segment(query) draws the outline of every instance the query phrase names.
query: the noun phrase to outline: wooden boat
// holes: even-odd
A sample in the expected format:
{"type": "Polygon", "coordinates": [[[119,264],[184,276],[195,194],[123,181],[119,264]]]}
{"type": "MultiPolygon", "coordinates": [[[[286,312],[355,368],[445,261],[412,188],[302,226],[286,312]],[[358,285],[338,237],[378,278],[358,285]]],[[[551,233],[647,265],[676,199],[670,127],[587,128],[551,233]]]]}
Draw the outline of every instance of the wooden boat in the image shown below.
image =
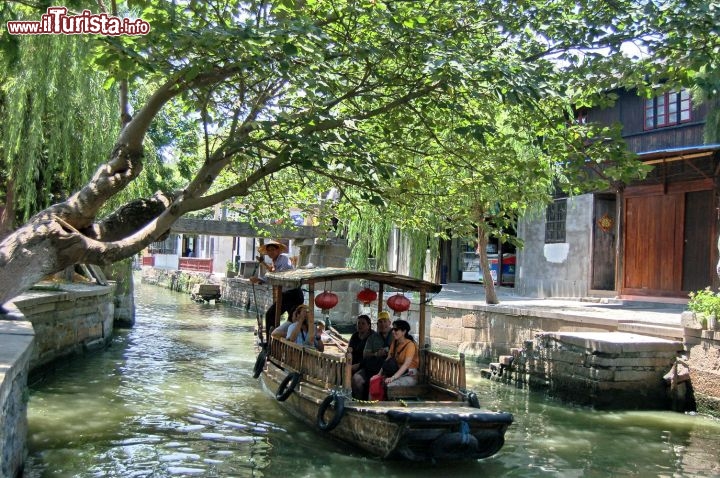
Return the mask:
{"type": "MultiPolygon", "coordinates": [[[[255,376],[260,378],[266,390],[291,414],[325,433],[381,458],[396,458],[417,461],[454,461],[486,458],[498,452],[504,444],[504,434],[514,418],[510,413],[481,410],[476,393],[466,389],[464,356],[452,357],[432,351],[424,345],[425,327],[425,305],[427,294],[440,292],[440,285],[395,274],[335,268],[322,268],[266,274],[266,278],[273,287],[274,297],[280,301],[282,290],[302,286],[309,290],[308,304],[314,304],[315,284],[348,279],[371,281],[378,285],[378,309],[382,309],[382,298],[386,288],[419,292],[419,317],[417,333],[420,356],[417,385],[410,387],[388,387],[388,400],[370,402],[353,399],[351,393],[351,361],[346,358],[344,342],[337,340],[326,343],[324,352],[292,343],[285,339],[272,339],[259,354],[255,366],[255,376]]],[[[311,312],[309,328],[314,331],[313,317],[311,312]]],[[[278,313],[274,322],[278,326],[280,318],[278,313]]]]}

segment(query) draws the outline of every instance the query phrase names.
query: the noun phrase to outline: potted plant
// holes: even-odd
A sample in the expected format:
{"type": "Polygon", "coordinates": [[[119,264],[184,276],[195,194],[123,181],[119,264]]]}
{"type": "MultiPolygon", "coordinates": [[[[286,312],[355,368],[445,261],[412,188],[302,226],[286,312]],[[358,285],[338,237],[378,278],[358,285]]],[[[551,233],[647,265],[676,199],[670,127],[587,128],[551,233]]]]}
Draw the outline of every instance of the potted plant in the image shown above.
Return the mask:
{"type": "Polygon", "coordinates": [[[233,261],[227,261],[226,264],[226,277],[229,278],[233,278],[237,276],[237,272],[235,262],[233,261]]]}
{"type": "Polygon", "coordinates": [[[720,316],[720,292],[713,292],[710,287],[706,288],[689,294],[690,299],[688,303],[688,309],[698,315],[698,319],[702,325],[703,329],[714,330],[718,329],[718,319],[720,316]]]}

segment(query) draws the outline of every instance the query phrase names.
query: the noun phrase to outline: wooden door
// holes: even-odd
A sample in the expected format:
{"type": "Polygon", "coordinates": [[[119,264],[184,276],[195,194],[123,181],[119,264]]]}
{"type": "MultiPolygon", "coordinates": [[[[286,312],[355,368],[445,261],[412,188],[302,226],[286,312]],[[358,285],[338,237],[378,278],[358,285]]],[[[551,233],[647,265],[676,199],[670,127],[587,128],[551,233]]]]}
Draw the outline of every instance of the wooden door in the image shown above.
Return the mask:
{"type": "Polygon", "coordinates": [[[591,288],[598,290],[615,290],[615,251],[616,221],[616,200],[614,196],[608,197],[598,196],[595,198],[593,228],[592,267],[591,288]]]}
{"type": "Polygon", "coordinates": [[[716,220],[715,209],[713,205],[713,192],[709,190],[688,192],[685,197],[684,253],[683,258],[683,270],[682,289],[687,292],[699,290],[709,286],[713,286],[715,281],[716,248],[714,239],[715,235],[714,224],[716,220]]]}
{"type": "Polygon", "coordinates": [[[716,220],[713,179],[705,179],[660,185],[632,187],[625,190],[624,209],[624,250],[621,295],[638,295],[680,297],[686,298],[689,291],[700,289],[718,283],[714,272],[717,253],[715,248],[716,234],[716,220]]]}
{"type": "Polygon", "coordinates": [[[685,193],[681,192],[663,194],[663,190],[657,187],[657,194],[652,194],[652,190],[648,190],[651,194],[635,196],[626,192],[625,203],[625,217],[623,287],[621,293],[625,295],[643,295],[676,296],[682,295],[682,269],[685,193]]]}

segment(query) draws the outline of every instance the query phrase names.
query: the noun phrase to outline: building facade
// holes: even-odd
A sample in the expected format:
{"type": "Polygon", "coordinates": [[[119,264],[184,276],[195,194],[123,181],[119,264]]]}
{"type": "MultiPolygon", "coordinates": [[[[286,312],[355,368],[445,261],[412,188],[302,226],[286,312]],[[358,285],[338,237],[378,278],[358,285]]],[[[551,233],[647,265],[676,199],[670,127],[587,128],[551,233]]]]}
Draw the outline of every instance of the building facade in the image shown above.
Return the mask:
{"type": "Polygon", "coordinates": [[[642,98],[633,91],[618,91],[618,100],[611,108],[582,111],[582,120],[609,125],[619,123],[628,148],[652,169],[645,179],[621,186],[612,191],[601,191],[570,198],[557,198],[543,214],[522,218],[517,234],[526,244],[517,257],[516,289],[519,294],[534,297],[596,297],[647,298],[684,301],[690,291],[720,285],[715,270],[718,259],[718,177],[720,165],[720,144],[705,144],[703,137],[708,105],[693,105],[690,93],[685,89],[665,93],[650,99],[642,98]]]}

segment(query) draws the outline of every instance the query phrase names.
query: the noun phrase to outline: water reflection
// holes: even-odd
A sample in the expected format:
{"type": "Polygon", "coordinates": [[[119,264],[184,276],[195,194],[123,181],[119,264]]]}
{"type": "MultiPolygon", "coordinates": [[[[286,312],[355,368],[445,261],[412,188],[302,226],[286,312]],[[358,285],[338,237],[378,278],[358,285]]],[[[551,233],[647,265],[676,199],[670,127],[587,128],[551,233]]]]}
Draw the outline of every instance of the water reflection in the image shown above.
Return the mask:
{"type": "Polygon", "coordinates": [[[582,408],[563,406],[538,394],[479,379],[476,366],[468,378],[484,406],[514,412],[516,421],[508,432],[505,446],[498,455],[483,461],[436,469],[428,466],[378,461],[336,442],[284,414],[276,402],[259,389],[259,382],[251,377],[255,358],[252,333],[255,318],[238,309],[191,302],[187,296],[150,286],[138,287],[137,326],[131,331],[119,331],[108,351],[65,364],[32,388],[29,410],[29,457],[25,477],[108,477],[241,476],[414,477],[441,474],[453,476],[563,477],[638,476],[720,476],[720,423],[706,418],[658,412],[597,412],[582,408]]]}

